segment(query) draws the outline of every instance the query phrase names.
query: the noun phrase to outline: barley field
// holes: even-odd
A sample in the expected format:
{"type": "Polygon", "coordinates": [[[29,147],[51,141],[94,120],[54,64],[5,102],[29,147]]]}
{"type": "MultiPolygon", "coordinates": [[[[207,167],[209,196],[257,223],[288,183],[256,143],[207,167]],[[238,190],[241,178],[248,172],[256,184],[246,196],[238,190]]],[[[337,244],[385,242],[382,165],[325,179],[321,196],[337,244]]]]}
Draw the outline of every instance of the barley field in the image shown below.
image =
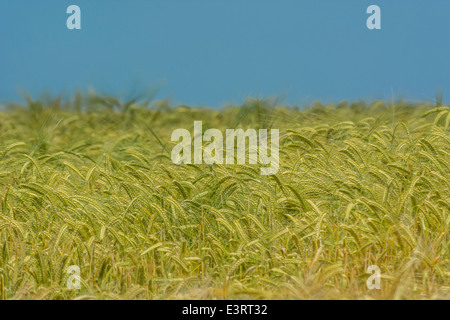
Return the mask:
{"type": "Polygon", "coordinates": [[[64,101],[57,99],[29,100],[21,105],[10,105],[0,113],[0,299],[450,299],[450,236],[450,108],[443,105],[377,101],[323,105],[317,102],[305,109],[280,105],[274,100],[248,100],[241,106],[226,106],[219,110],[169,105],[168,101],[142,102],[120,100],[91,94],[64,101]],[[178,128],[192,129],[195,120],[203,120],[203,128],[280,129],[280,168],[276,175],[262,176],[258,165],[174,165],[171,160],[171,133],[178,128]],[[381,289],[368,290],[366,282],[371,275],[367,270],[373,264],[381,270],[381,289]],[[68,289],[68,268],[74,265],[80,267],[81,289],[68,289]]]}

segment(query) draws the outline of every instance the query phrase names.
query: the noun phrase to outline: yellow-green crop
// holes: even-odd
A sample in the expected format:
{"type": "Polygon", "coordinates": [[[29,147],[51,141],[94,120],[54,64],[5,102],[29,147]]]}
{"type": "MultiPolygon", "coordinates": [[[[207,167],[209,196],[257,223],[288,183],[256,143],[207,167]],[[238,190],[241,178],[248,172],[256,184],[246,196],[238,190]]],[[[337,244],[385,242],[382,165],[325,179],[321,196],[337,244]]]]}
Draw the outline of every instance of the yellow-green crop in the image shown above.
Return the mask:
{"type": "Polygon", "coordinates": [[[0,113],[0,295],[3,299],[168,299],[184,298],[205,299],[288,299],[319,298],[448,299],[450,295],[449,247],[450,199],[450,112],[448,107],[398,103],[391,105],[383,102],[328,105],[316,104],[304,110],[273,105],[266,101],[248,101],[244,105],[216,110],[183,107],[171,108],[162,102],[149,108],[135,103],[122,104],[115,99],[96,96],[70,103],[29,101],[27,106],[18,106],[0,113]],[[170,158],[170,133],[177,128],[192,129],[193,120],[202,120],[204,128],[276,128],[280,130],[280,169],[275,176],[261,176],[257,165],[174,165],[170,158]],[[369,265],[378,265],[381,271],[381,290],[369,290],[366,285],[369,265]],[[81,270],[81,290],[67,289],[67,267],[77,265],[81,270]]]}

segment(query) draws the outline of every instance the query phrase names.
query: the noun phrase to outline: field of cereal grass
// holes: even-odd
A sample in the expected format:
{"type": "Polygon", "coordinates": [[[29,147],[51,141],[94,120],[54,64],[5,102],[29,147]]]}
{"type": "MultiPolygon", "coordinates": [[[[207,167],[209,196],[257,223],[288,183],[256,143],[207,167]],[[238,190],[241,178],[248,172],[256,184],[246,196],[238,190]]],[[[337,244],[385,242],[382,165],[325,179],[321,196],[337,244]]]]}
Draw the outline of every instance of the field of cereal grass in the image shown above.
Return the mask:
{"type": "Polygon", "coordinates": [[[91,95],[64,102],[57,99],[42,101],[29,100],[26,104],[11,106],[0,113],[0,299],[323,299],[450,299],[450,235],[450,108],[440,105],[377,102],[342,103],[330,106],[316,103],[305,109],[278,105],[270,100],[249,100],[240,106],[229,106],[219,110],[173,106],[161,101],[148,105],[133,101],[122,103],[114,98],[91,95]],[[174,165],[170,157],[172,131],[178,128],[192,129],[194,120],[202,120],[204,128],[252,128],[256,129],[275,128],[280,130],[280,168],[275,176],[261,176],[257,165],[174,165]],[[72,265],[80,266],[81,290],[68,290],[66,269],[72,265]],[[377,265],[381,271],[381,290],[367,290],[369,265],[377,265]]]}

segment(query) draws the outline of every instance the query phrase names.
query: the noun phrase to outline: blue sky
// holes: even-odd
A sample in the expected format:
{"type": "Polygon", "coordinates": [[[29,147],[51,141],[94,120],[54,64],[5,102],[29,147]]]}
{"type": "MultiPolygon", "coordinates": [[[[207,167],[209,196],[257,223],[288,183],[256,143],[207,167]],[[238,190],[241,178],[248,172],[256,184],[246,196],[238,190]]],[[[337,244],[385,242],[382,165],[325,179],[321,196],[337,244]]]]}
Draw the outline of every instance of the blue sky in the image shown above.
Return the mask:
{"type": "Polygon", "coordinates": [[[450,89],[450,1],[444,0],[423,1],[306,0],[72,0],[1,0],[0,5],[0,102],[20,99],[18,92],[25,90],[35,97],[46,90],[55,95],[62,93],[70,95],[77,89],[95,88],[99,92],[127,97],[150,88],[159,89],[158,99],[170,98],[173,102],[194,105],[219,106],[226,103],[241,103],[247,96],[258,97],[280,96],[285,102],[300,105],[317,99],[326,102],[362,99],[391,99],[393,91],[395,98],[433,101],[437,90],[444,90],[444,98],[450,89]],[[368,30],[366,9],[371,3],[381,7],[381,30],[368,30]],[[67,30],[67,7],[73,4],[80,6],[82,30],[67,30]]]}

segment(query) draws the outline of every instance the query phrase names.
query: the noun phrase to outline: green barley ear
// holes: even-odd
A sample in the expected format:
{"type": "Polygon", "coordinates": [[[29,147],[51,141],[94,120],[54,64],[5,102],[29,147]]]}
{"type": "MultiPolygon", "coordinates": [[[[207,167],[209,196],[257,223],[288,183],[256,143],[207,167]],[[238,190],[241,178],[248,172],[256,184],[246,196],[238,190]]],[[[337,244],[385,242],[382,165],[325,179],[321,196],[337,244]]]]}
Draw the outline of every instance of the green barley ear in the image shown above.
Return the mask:
{"type": "Polygon", "coordinates": [[[7,300],[6,295],[6,291],[4,277],[2,274],[0,277],[0,299],[1,301],[6,300],[7,300]]]}

